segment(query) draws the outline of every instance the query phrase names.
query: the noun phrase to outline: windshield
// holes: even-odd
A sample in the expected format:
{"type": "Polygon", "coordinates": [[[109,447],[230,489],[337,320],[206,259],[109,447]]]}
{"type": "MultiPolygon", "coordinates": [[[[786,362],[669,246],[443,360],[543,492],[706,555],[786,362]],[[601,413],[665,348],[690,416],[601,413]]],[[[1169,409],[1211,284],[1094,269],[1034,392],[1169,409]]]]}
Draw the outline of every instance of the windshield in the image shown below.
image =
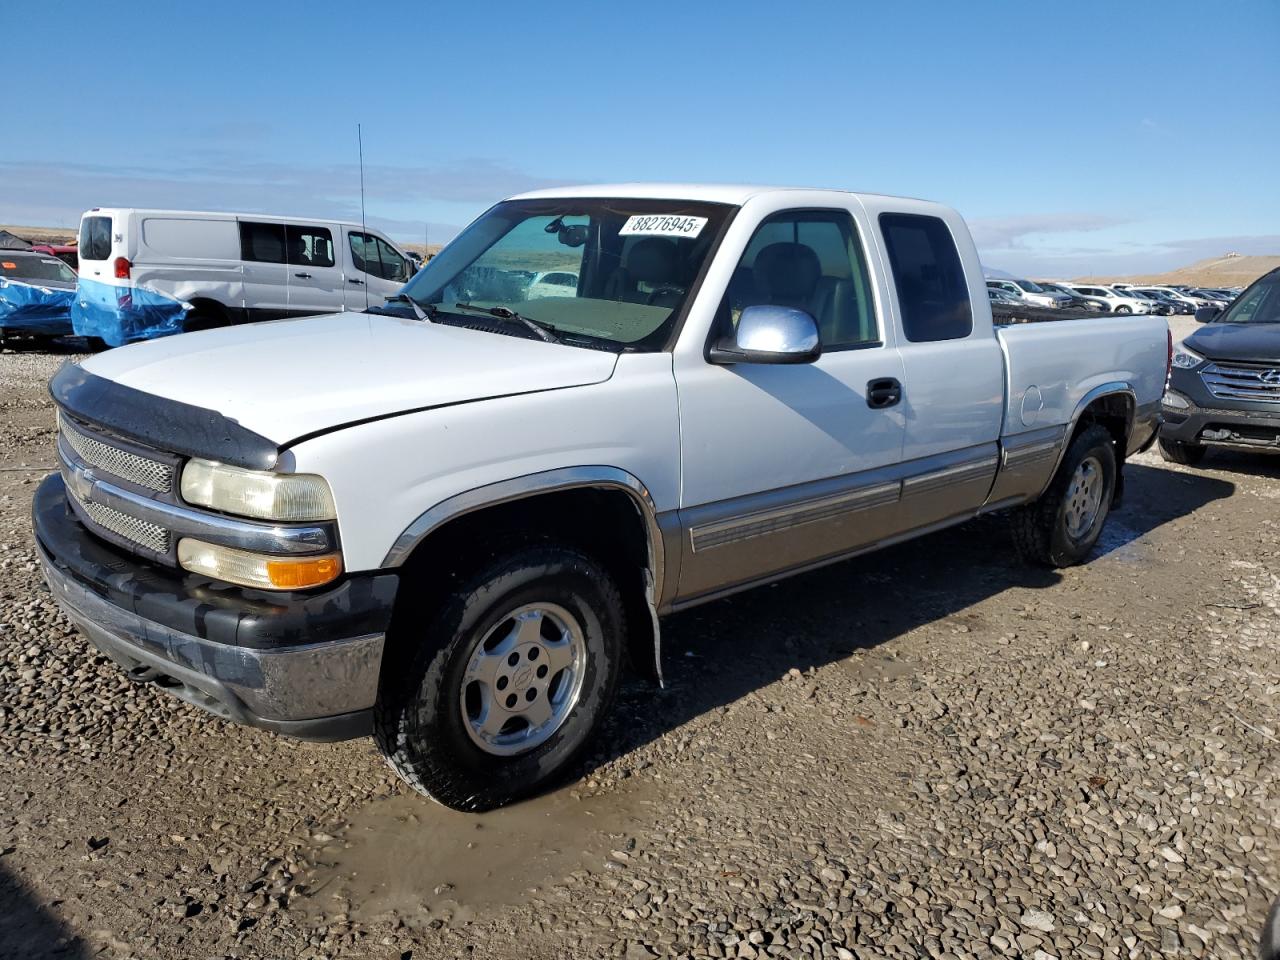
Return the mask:
{"type": "Polygon", "coordinates": [[[7,256],[0,252],[0,275],[18,280],[34,282],[47,281],[62,281],[74,283],[78,276],[61,260],[52,256],[7,256]]]}
{"type": "Polygon", "coordinates": [[[1275,271],[1260,280],[1233,301],[1231,306],[1213,322],[1223,323],[1280,323],[1280,271],[1275,271]]]}
{"type": "Polygon", "coordinates": [[[1015,280],[1013,282],[1025,291],[1035,293],[1041,293],[1045,292],[1039,285],[1032,281],[1026,280],[1015,280]]]}
{"type": "Polygon", "coordinates": [[[667,200],[567,198],[502,202],[484,214],[414,276],[402,291],[423,308],[435,307],[441,320],[526,335],[520,324],[493,325],[475,315],[478,307],[514,312],[546,326],[567,342],[582,341],[615,349],[661,351],[732,208],[726,205],[667,200]],[[457,305],[471,305],[464,314],[457,305]]]}

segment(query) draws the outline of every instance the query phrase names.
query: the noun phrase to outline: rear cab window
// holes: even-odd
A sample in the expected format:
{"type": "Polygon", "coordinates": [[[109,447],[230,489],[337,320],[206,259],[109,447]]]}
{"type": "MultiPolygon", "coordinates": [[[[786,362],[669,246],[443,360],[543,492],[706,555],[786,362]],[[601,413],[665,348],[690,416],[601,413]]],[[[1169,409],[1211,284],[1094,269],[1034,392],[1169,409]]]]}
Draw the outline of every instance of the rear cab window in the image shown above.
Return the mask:
{"type": "Polygon", "coordinates": [[[110,216],[101,216],[95,215],[82,218],[78,246],[78,255],[81,260],[98,261],[105,261],[110,258],[112,241],[112,220],[110,216]]]}
{"type": "Polygon", "coordinates": [[[932,342],[967,338],[973,331],[972,311],[966,278],[953,237],[945,222],[936,217],[916,214],[881,213],[879,221],[895,283],[905,336],[909,342],[932,342]]]}

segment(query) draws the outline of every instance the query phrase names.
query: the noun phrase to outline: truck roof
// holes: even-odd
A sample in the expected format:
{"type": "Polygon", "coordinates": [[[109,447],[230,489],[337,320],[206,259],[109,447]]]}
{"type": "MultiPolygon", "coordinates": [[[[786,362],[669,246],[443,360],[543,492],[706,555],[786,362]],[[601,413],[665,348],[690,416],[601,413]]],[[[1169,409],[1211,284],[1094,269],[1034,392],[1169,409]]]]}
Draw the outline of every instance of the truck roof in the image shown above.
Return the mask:
{"type": "MultiPolygon", "coordinates": [[[[755,185],[670,183],[659,182],[634,182],[629,183],[564,186],[522,193],[509,199],[530,199],[581,197],[620,197],[638,199],[670,199],[722,203],[740,205],[753,198],[763,195],[783,193],[829,194],[833,200],[850,196],[884,196],[872,193],[816,188],[755,185]]],[[[922,202],[913,198],[892,198],[922,202]]]]}

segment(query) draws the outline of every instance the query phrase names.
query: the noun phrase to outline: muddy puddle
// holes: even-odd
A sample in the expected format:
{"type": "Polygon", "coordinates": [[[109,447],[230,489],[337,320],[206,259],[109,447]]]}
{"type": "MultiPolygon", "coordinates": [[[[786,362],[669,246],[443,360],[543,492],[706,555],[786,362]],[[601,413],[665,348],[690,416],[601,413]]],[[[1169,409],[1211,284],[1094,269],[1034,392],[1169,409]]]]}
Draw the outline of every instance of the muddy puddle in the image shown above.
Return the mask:
{"type": "Polygon", "coordinates": [[[661,806],[651,785],[636,784],[602,795],[576,797],[576,789],[566,789],[486,814],[459,813],[410,793],[377,799],[356,813],[339,835],[310,852],[305,910],[324,918],[344,917],[366,922],[378,917],[398,918],[412,928],[440,920],[452,923],[481,918],[499,908],[521,902],[564,881],[573,871],[617,868],[640,836],[661,821],[661,806]]]}

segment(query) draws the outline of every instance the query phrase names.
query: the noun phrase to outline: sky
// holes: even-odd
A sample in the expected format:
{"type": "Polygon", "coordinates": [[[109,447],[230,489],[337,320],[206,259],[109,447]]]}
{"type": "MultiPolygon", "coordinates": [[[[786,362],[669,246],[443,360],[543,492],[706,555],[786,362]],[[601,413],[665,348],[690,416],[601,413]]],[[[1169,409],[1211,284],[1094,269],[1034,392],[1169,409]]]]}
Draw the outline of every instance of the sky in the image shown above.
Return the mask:
{"type": "Polygon", "coordinates": [[[0,223],[71,227],[92,206],[146,206],[361,218],[356,123],[362,126],[367,219],[402,241],[442,243],[498,199],[524,190],[566,183],[648,180],[816,186],[928,198],[955,206],[969,220],[985,264],[1001,271],[1043,277],[1159,271],[1227,252],[1280,254],[1280,0],[1078,0],[1072,4],[935,0],[739,2],[354,3],[221,0],[187,4],[50,1],[0,4],[0,60],[7,78],[0,153],[0,223]]]}

